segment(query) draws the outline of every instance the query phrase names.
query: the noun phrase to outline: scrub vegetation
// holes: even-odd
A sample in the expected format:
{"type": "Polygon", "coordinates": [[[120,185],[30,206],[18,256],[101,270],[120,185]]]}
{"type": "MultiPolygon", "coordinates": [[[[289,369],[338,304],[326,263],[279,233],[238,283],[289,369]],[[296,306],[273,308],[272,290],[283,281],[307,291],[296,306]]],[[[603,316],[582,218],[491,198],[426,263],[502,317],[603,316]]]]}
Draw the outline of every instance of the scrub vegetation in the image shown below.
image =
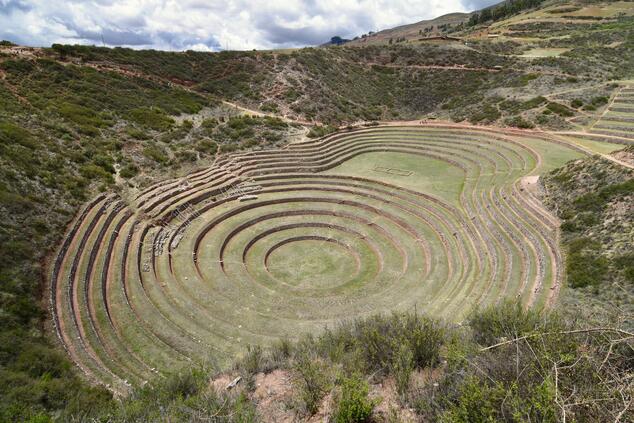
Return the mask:
{"type": "Polygon", "coordinates": [[[632,411],[634,268],[632,146],[634,142],[634,13],[631,2],[527,0],[366,35],[340,45],[279,51],[168,52],[62,45],[34,49],[0,41],[0,402],[0,421],[278,421],[282,420],[381,421],[631,421],[632,411]]]}

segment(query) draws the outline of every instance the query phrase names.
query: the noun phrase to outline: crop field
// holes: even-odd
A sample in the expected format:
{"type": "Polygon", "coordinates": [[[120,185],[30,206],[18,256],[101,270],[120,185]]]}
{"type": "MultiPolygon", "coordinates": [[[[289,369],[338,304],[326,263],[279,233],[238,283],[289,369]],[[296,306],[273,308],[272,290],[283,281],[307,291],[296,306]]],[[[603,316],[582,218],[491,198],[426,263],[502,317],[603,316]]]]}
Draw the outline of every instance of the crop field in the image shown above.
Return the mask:
{"type": "Polygon", "coordinates": [[[591,128],[591,133],[609,137],[616,140],[621,139],[623,143],[634,143],[634,86],[627,86],[620,89],[610,104],[606,111],[591,128]]]}
{"type": "Polygon", "coordinates": [[[570,144],[560,143],[543,134],[429,125],[421,126],[388,126],[344,132],[275,150],[266,150],[222,156],[210,167],[176,180],[168,180],[149,187],[128,203],[116,194],[101,194],[86,205],[71,224],[51,268],[51,300],[57,334],[73,360],[89,377],[121,392],[184,365],[196,363],[222,367],[249,344],[265,344],[321,329],[343,319],[381,312],[415,310],[459,322],[475,307],[518,297],[527,305],[548,306],[556,299],[562,278],[562,258],[558,248],[558,220],[543,208],[535,194],[536,176],[585,154],[570,144]]]}

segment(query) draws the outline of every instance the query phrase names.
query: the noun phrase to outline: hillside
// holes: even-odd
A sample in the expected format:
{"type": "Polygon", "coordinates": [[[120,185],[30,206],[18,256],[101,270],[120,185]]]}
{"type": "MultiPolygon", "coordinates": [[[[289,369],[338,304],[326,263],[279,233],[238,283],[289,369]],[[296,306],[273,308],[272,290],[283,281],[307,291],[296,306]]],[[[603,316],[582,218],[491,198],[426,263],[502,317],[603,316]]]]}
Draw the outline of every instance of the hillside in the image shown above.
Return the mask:
{"type": "MultiPolygon", "coordinates": [[[[623,17],[632,16],[634,12],[631,2],[621,1],[569,0],[520,0],[518,1],[504,1],[479,11],[468,13],[454,13],[435,18],[367,34],[357,37],[345,45],[353,46],[394,44],[417,45],[423,43],[445,43],[451,45],[453,40],[443,40],[438,38],[447,37],[459,39],[466,43],[479,41],[483,39],[494,40],[502,44],[510,42],[525,50],[542,47],[544,41],[574,38],[575,33],[580,32],[587,36],[589,32],[601,31],[597,24],[614,22],[623,17]],[[566,37],[560,37],[557,32],[565,32],[566,37]]],[[[548,57],[562,53],[562,51],[539,49],[533,53],[533,57],[548,57]]]]}
{"type": "MultiPolygon", "coordinates": [[[[462,40],[423,42],[408,39],[401,42],[355,42],[341,46],[285,51],[195,53],[136,52],[132,50],[61,46],[31,52],[23,48],[17,59],[47,58],[63,63],[147,79],[154,82],[175,84],[195,93],[223,99],[255,111],[283,116],[296,121],[310,124],[341,126],[376,120],[442,119],[451,121],[564,130],[584,130],[593,126],[622,82],[631,79],[634,62],[632,43],[633,10],[630,2],[618,2],[583,4],[544,2],[540,10],[529,9],[500,19],[472,25],[450,35],[462,40]]],[[[4,48],[5,59],[14,58],[15,49],[4,48]]],[[[375,35],[367,39],[382,39],[383,35],[375,35]]]]}
{"type": "MultiPolygon", "coordinates": [[[[617,309],[622,318],[626,319],[628,325],[632,325],[634,298],[633,286],[634,280],[634,257],[631,247],[634,243],[634,171],[597,157],[585,161],[573,162],[547,175],[543,181],[546,193],[545,203],[556,212],[562,220],[562,243],[568,254],[567,269],[569,286],[573,288],[570,300],[601,308],[602,305],[609,304],[617,309]]],[[[616,154],[623,156],[632,155],[632,146],[616,154]]]]}
{"type": "Polygon", "coordinates": [[[60,45],[37,49],[0,41],[0,366],[0,421],[318,421],[409,420],[452,421],[629,421],[632,401],[632,178],[634,134],[634,2],[571,1],[521,2],[522,10],[490,9],[472,14],[457,13],[384,31],[337,46],[274,51],[172,52],[60,45]],[[237,376],[242,378],[235,389],[224,389],[237,376]]]}
{"type": "Polygon", "coordinates": [[[452,13],[432,19],[418,22],[359,36],[347,43],[348,46],[361,46],[379,44],[408,43],[414,43],[421,40],[434,37],[445,36],[453,29],[458,27],[468,21],[470,14],[466,13],[452,13]]]}

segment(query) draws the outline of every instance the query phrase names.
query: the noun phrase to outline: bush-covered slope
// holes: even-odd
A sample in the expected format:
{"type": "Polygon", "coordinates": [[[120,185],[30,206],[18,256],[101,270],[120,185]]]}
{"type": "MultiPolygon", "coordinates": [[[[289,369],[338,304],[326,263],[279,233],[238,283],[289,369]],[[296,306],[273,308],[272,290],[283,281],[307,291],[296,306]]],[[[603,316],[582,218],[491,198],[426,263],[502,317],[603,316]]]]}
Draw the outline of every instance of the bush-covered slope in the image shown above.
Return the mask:
{"type": "MultiPolygon", "coordinates": [[[[624,316],[632,316],[634,304],[634,253],[632,249],[634,242],[634,172],[626,168],[599,157],[594,157],[571,163],[546,175],[543,179],[547,194],[545,201],[558,215],[562,220],[562,242],[567,254],[567,275],[568,285],[573,289],[572,296],[584,297],[591,302],[599,301],[609,308],[615,307],[624,316]]],[[[629,146],[626,150],[633,150],[629,146]]]]}
{"type": "Polygon", "coordinates": [[[65,354],[50,344],[44,334],[47,314],[46,260],[58,244],[68,223],[80,205],[97,191],[122,190],[147,183],[171,173],[210,163],[218,149],[225,151],[279,143],[289,130],[289,125],[279,119],[232,116],[236,112],[218,109],[217,101],[167,84],[45,59],[20,59],[0,60],[0,163],[0,381],[0,421],[22,420],[28,416],[65,407],[70,403],[91,403],[87,396],[110,397],[106,391],[87,387],[76,375],[65,354]],[[216,112],[197,122],[186,120],[176,121],[172,115],[199,113],[204,107],[216,112]]]}
{"type": "Polygon", "coordinates": [[[213,377],[201,369],[174,375],[165,380],[156,380],[120,403],[103,404],[99,409],[84,413],[69,409],[62,414],[64,419],[80,418],[114,422],[177,421],[234,421],[238,422],[315,421],[355,422],[374,421],[505,422],[555,422],[563,420],[584,422],[607,421],[627,421],[631,416],[628,409],[634,394],[627,380],[633,357],[632,334],[614,327],[593,327],[579,316],[528,311],[513,302],[476,312],[463,327],[452,327],[438,321],[410,313],[379,316],[345,323],[318,336],[308,335],[297,343],[281,342],[269,349],[251,347],[231,372],[213,377]]]}
{"type": "MultiPolygon", "coordinates": [[[[585,40],[561,57],[534,59],[518,57],[515,50],[507,51],[496,48],[501,43],[476,40],[458,44],[422,45],[376,45],[361,47],[308,48],[289,52],[223,52],[215,54],[191,52],[178,54],[163,52],[148,53],[124,49],[113,49],[79,46],[55,46],[45,53],[58,60],[80,63],[180,84],[193,90],[237,102],[248,107],[317,123],[339,125],[363,120],[416,119],[427,116],[477,123],[504,123],[514,125],[519,114],[544,127],[571,127],[566,118],[575,116],[577,107],[566,108],[567,114],[546,112],[543,117],[530,111],[537,107],[539,113],[545,111],[544,104],[518,110],[513,104],[526,102],[538,96],[554,97],[557,92],[575,91],[583,96],[584,89],[600,86],[611,78],[622,78],[633,73],[632,51],[629,41],[608,49],[596,44],[595,36],[584,32],[585,40]]],[[[620,25],[626,39],[631,38],[632,20],[624,20],[620,25]]],[[[610,33],[606,30],[597,30],[596,34],[610,33]]],[[[527,46],[519,44],[521,52],[527,46]]],[[[568,106],[572,99],[565,99],[568,106]]]]}

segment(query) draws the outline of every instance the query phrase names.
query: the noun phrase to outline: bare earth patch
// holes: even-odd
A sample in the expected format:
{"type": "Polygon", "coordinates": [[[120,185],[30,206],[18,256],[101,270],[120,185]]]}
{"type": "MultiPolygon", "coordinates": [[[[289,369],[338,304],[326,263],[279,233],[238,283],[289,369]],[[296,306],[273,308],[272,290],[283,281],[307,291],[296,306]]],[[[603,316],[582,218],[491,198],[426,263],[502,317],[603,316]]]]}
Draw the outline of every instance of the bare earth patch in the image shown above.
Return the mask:
{"type": "Polygon", "coordinates": [[[624,162],[630,165],[634,166],[634,151],[621,150],[616,152],[612,153],[612,156],[616,159],[622,162],[624,162]]]}
{"type": "Polygon", "coordinates": [[[296,421],[296,416],[289,404],[292,399],[292,392],[293,392],[290,373],[286,371],[278,369],[268,374],[260,373],[256,376],[256,388],[251,397],[256,401],[258,413],[264,422],[291,422],[296,421]]]}

